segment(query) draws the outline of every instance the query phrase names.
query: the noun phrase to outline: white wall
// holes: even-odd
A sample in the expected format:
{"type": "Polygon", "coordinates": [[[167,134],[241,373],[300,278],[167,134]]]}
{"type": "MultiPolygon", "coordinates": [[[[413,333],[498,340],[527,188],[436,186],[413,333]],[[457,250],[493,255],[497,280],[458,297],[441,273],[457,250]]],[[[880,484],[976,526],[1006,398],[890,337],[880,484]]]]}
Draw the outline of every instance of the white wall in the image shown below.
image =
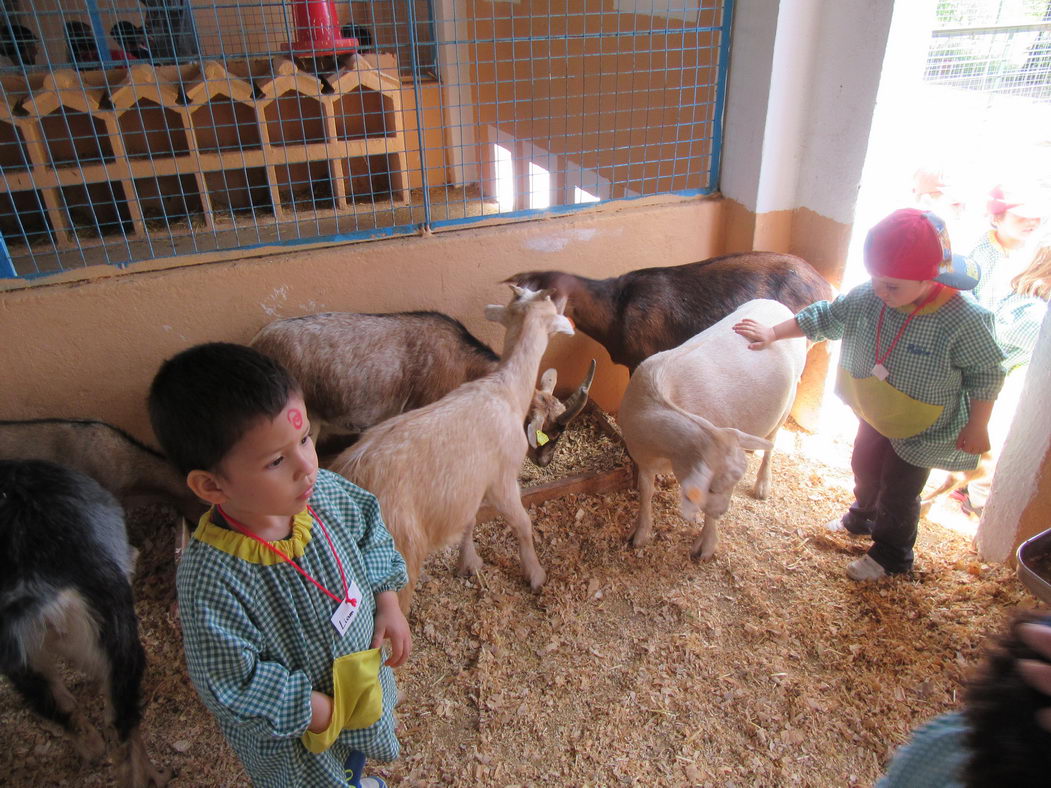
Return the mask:
{"type": "Polygon", "coordinates": [[[863,0],[739,0],[735,7],[734,33],[728,87],[722,193],[758,213],[806,208],[846,225],[852,221],[894,3],[863,0]]]}

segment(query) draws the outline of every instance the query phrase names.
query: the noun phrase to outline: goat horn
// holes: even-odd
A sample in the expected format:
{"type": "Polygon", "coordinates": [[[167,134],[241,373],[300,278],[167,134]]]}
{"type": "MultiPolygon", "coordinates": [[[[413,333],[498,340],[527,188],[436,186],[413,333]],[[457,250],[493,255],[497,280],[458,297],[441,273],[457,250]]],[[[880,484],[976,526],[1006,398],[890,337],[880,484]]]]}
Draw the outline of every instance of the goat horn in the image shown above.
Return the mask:
{"type": "Polygon", "coordinates": [[[566,409],[557,419],[558,424],[564,426],[570,423],[583,409],[587,403],[589,390],[593,382],[596,366],[596,360],[592,359],[585,379],[571,396],[564,401],[566,409]]]}

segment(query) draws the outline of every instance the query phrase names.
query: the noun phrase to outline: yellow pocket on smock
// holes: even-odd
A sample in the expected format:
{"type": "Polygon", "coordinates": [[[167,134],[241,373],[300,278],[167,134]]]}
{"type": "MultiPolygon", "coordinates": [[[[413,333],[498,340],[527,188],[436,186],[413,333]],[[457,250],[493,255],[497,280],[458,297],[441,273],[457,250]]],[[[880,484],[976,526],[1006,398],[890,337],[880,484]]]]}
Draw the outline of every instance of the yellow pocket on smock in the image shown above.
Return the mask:
{"type": "Polygon", "coordinates": [[[302,737],[303,744],[311,753],[319,753],[328,749],[335,741],[343,730],[368,728],[379,719],[383,710],[382,689],[379,678],[382,656],[379,648],[344,655],[333,662],[333,711],[329,727],[321,733],[305,732],[302,737]]]}
{"type": "Polygon", "coordinates": [[[934,424],[943,413],[943,406],[929,404],[913,398],[874,376],[856,378],[840,367],[837,372],[836,393],[852,407],[856,414],[887,438],[902,439],[919,434],[934,424]]]}

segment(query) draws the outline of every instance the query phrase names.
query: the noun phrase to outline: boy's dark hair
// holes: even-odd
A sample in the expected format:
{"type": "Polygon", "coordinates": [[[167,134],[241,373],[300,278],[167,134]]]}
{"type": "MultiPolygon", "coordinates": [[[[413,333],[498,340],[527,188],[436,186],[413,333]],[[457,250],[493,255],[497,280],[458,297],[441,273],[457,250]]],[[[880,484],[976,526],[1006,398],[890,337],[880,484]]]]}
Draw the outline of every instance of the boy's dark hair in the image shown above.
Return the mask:
{"type": "Polygon", "coordinates": [[[300,392],[299,385],[286,369],[276,361],[247,346],[228,343],[208,343],[192,347],[172,357],[162,364],[151,385],[148,403],[152,427],[164,451],[182,474],[195,470],[214,471],[229,451],[260,418],[275,418],[283,409],[292,395],[300,392]]]}
{"type": "Polygon", "coordinates": [[[1026,683],[1017,671],[1017,660],[1029,659],[1047,662],[1046,658],[1022,642],[1018,634],[1018,627],[1025,622],[1051,626],[1051,615],[1026,612],[1017,615],[988,656],[981,672],[969,685],[966,698],[965,714],[969,724],[967,741],[970,757],[964,770],[965,785],[970,786],[1009,786],[1021,788],[1048,785],[1051,778],[1051,733],[1040,726],[1034,717],[1038,710],[1051,706],[1051,698],[1026,683]]]}

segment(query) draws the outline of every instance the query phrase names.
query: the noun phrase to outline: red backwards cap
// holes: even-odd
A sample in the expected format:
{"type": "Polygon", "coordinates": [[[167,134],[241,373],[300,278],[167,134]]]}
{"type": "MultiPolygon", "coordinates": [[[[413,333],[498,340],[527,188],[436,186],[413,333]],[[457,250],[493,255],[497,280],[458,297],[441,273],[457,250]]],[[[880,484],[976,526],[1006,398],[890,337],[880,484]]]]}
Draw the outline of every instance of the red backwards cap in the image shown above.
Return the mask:
{"type": "Polygon", "coordinates": [[[921,281],[933,280],[957,289],[972,289],[978,282],[977,267],[957,255],[952,254],[944,222],[932,213],[914,209],[901,209],[889,215],[869,231],[864,246],[865,265],[870,274],[908,280],[921,281]]]}

